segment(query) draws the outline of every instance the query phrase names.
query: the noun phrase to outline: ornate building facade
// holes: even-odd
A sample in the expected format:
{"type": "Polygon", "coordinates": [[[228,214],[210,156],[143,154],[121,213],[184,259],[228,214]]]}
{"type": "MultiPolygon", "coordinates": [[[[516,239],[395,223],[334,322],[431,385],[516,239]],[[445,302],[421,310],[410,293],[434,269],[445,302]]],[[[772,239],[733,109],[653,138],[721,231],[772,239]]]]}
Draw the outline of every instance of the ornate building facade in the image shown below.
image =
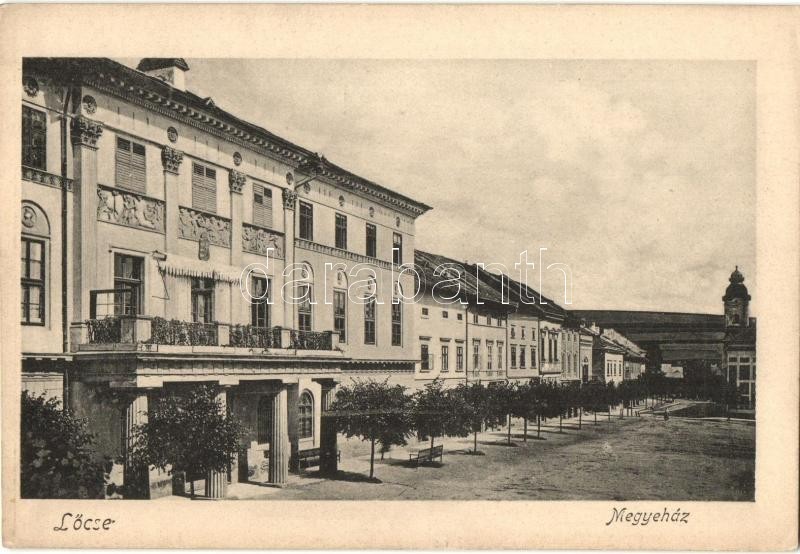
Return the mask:
{"type": "MultiPolygon", "coordinates": [[[[62,397],[66,407],[88,420],[102,453],[120,461],[115,475],[126,480],[126,447],[132,427],[146,418],[150,400],[198,382],[216,385],[219,400],[251,430],[241,446],[238,464],[226,475],[211,476],[210,484],[221,490],[229,480],[285,481],[299,451],[322,448],[326,465],[334,464],[335,436],[326,428],[322,414],[336,384],[349,375],[377,369],[388,376],[413,375],[416,351],[412,303],[392,301],[413,288],[413,278],[398,271],[403,263],[413,261],[415,220],[430,207],[349,172],[314,153],[236,117],[186,89],[187,63],[181,59],[144,59],[136,70],[107,59],[25,59],[22,100],[22,261],[23,389],[62,397]]],[[[150,474],[146,488],[152,496],[170,493],[172,484],[162,476],[150,474]]]]}

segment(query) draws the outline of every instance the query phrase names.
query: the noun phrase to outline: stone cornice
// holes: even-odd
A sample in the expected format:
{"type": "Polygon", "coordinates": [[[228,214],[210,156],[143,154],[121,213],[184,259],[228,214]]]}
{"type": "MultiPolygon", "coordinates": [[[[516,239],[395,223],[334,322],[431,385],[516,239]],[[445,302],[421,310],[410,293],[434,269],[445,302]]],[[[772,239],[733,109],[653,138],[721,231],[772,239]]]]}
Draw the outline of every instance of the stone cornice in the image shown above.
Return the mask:
{"type": "MultiPolygon", "coordinates": [[[[293,168],[312,163],[320,157],[264,130],[259,129],[224,112],[218,116],[196,108],[181,100],[179,95],[166,96],[148,88],[148,83],[135,84],[126,81],[124,75],[111,75],[112,70],[83,75],[84,82],[88,85],[199,129],[279,161],[293,168]]],[[[319,176],[331,184],[341,186],[378,201],[413,217],[417,217],[429,210],[429,206],[405,197],[324,161],[324,167],[319,176]]],[[[135,74],[129,78],[135,80],[149,77],[135,74]]],[[[130,69],[120,65],[116,72],[130,69]]]]}
{"type": "Polygon", "coordinates": [[[320,253],[327,255],[349,260],[359,263],[363,263],[375,265],[383,269],[392,270],[392,263],[352,252],[321,244],[303,239],[295,238],[295,246],[303,249],[320,253]]]}
{"type": "Polygon", "coordinates": [[[63,188],[70,192],[73,192],[73,180],[41,170],[25,166],[22,166],[22,179],[28,181],[56,188],[63,188]]]}

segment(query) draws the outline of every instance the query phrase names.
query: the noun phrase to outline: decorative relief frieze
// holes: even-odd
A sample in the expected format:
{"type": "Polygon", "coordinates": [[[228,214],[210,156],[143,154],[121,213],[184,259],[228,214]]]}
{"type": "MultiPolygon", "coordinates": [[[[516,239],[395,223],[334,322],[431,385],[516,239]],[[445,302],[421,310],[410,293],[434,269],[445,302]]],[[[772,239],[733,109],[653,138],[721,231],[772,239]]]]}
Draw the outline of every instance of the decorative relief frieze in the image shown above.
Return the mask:
{"type": "Polygon", "coordinates": [[[288,189],[283,189],[282,193],[283,197],[284,209],[290,210],[294,210],[297,198],[297,194],[294,190],[288,189]]]}
{"type": "Polygon", "coordinates": [[[282,234],[267,229],[244,223],[242,231],[243,251],[267,256],[268,249],[272,248],[273,250],[270,256],[277,259],[283,259],[285,242],[282,234]]]}
{"type": "Polygon", "coordinates": [[[98,185],[98,198],[97,217],[98,221],[103,221],[139,229],[161,233],[165,233],[165,202],[131,192],[98,185]]]}
{"type": "Polygon", "coordinates": [[[184,207],[179,207],[179,237],[190,240],[200,241],[201,237],[207,238],[209,244],[229,248],[231,247],[231,221],[225,218],[184,207]]]}
{"type": "Polygon", "coordinates": [[[181,165],[183,158],[183,152],[180,151],[168,146],[164,146],[161,153],[161,157],[164,170],[171,173],[178,174],[180,165],[181,165]]]}
{"type": "Polygon", "coordinates": [[[56,188],[65,188],[66,190],[71,192],[73,189],[73,179],[66,179],[58,175],[53,174],[34,168],[23,166],[22,169],[22,179],[29,181],[56,188]]]}
{"type": "Polygon", "coordinates": [[[246,182],[246,176],[244,173],[234,170],[229,170],[229,186],[231,192],[241,194],[244,186],[246,182]]]}
{"type": "Polygon", "coordinates": [[[71,132],[71,140],[73,145],[79,145],[93,148],[97,148],[97,142],[103,131],[103,123],[83,116],[79,116],[72,119],[71,132]]]}

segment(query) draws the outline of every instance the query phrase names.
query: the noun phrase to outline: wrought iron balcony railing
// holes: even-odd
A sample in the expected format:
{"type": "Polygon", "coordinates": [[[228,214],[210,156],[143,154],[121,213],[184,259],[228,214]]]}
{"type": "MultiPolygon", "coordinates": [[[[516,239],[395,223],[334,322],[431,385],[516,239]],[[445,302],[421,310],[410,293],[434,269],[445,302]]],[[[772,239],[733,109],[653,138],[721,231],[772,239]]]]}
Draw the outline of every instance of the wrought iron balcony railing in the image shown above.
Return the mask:
{"type": "Polygon", "coordinates": [[[187,322],[174,319],[168,320],[158,317],[153,317],[151,324],[151,330],[150,339],[144,342],[152,344],[198,346],[218,346],[218,323],[187,322]]]}
{"type": "Polygon", "coordinates": [[[290,330],[290,344],[288,348],[307,350],[333,350],[332,331],[317,332],[311,331],[304,331],[290,330]]]}
{"type": "Polygon", "coordinates": [[[229,333],[229,346],[237,347],[260,348],[281,348],[281,327],[260,327],[249,325],[231,325],[229,333]]]}

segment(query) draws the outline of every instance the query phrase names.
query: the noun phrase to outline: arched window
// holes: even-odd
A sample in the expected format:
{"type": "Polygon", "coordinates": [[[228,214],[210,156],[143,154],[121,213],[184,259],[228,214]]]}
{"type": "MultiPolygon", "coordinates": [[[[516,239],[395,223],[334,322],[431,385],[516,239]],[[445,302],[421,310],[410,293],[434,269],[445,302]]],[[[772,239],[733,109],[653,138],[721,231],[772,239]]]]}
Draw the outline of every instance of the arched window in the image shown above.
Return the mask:
{"type": "Polygon", "coordinates": [[[273,398],[269,396],[262,396],[259,401],[257,412],[257,440],[259,444],[270,443],[271,441],[272,429],[272,408],[273,398]]]}
{"type": "Polygon", "coordinates": [[[46,288],[47,246],[49,241],[50,227],[46,214],[39,206],[31,202],[23,201],[21,216],[21,323],[28,325],[44,325],[46,320],[46,288]]]}
{"type": "Polygon", "coordinates": [[[300,439],[309,438],[313,437],[314,422],[313,405],[313,398],[308,391],[304,391],[301,395],[298,402],[298,431],[300,439]]]}

